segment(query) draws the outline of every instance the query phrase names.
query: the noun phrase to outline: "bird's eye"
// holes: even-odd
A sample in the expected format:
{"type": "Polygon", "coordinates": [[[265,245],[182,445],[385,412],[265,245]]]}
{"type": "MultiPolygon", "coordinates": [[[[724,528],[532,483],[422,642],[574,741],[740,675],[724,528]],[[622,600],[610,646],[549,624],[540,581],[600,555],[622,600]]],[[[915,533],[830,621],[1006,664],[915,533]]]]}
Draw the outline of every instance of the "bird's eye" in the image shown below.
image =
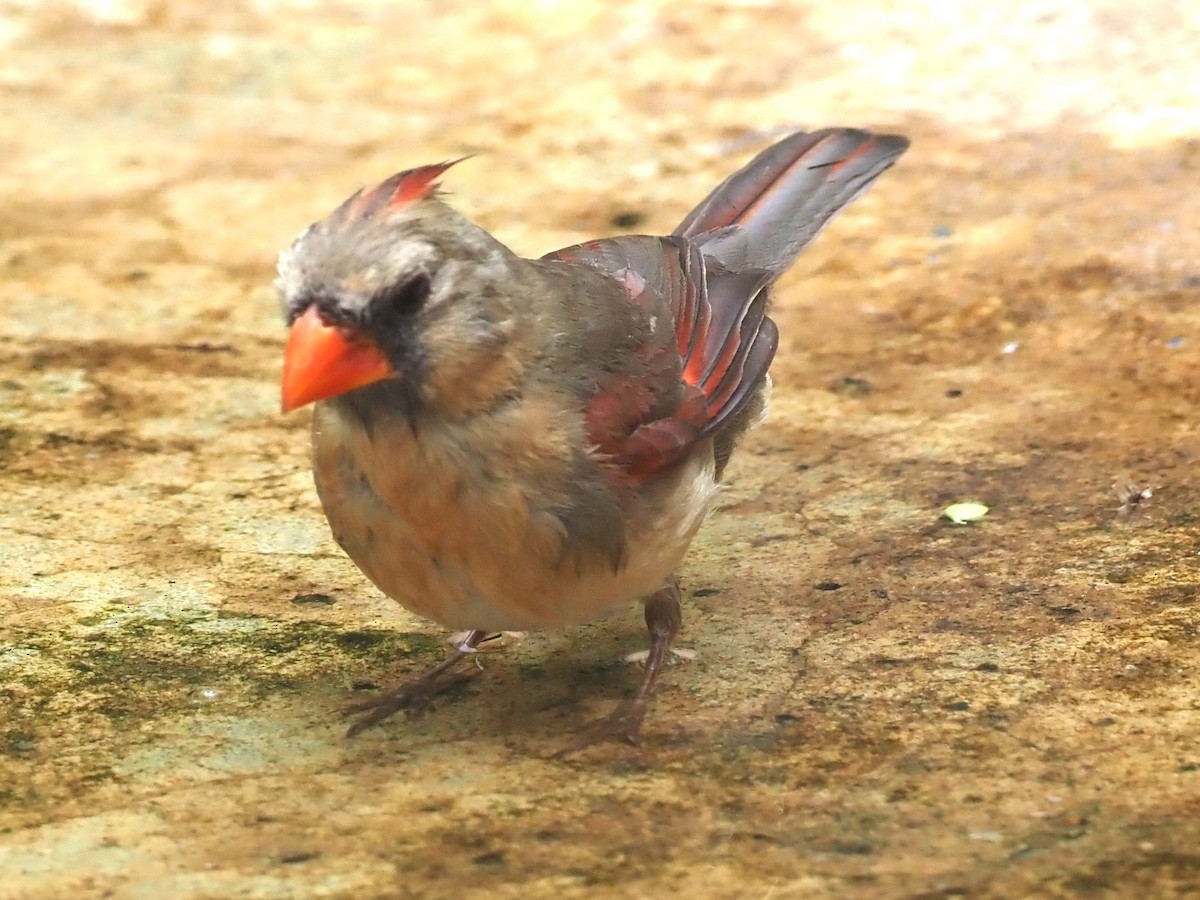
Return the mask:
{"type": "Polygon", "coordinates": [[[419,272],[386,291],[383,300],[389,311],[403,315],[410,315],[420,310],[424,305],[429,296],[431,289],[431,280],[429,274],[425,272],[419,272]]]}

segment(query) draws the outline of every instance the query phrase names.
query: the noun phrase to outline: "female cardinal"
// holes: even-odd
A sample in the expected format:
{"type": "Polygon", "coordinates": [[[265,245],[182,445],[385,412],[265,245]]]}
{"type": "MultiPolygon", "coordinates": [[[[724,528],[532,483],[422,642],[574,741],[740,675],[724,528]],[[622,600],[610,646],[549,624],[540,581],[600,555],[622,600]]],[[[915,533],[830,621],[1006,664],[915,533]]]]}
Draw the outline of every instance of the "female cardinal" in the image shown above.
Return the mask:
{"type": "Polygon", "coordinates": [[[681,622],[680,593],[673,573],[711,507],[733,446],[765,414],[778,329],[766,315],[769,288],[831,217],[896,161],[909,145],[905,137],[840,128],[792,135],[769,147],[715,189],[669,236],[625,236],[591,241],[532,260],[522,258],[441,202],[436,183],[452,162],[407,170],[352,196],[280,254],[277,282],[290,328],[281,383],[285,413],[318,400],[312,425],[315,484],[336,541],[378,588],[408,609],[468,634],[448,658],[422,675],[351,710],[366,713],[349,729],[352,735],[399,710],[416,712],[457,677],[447,674],[492,631],[559,628],[590,620],[641,599],[651,644],[640,689],[573,747],[614,734],[636,743],[648,700],[681,622]]]}

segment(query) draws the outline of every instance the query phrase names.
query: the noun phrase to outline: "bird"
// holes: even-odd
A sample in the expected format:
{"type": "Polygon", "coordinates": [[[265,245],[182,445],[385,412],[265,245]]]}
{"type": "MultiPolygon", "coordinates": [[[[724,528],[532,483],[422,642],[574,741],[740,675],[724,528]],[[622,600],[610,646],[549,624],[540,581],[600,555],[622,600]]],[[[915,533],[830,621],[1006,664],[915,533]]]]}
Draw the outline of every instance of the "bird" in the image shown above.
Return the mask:
{"type": "Polygon", "coordinates": [[[905,136],[838,127],[790,134],[767,147],[723,181],[668,235],[619,235],[578,244],[526,259],[450,207],[440,181],[457,160],[408,169],[353,194],[279,253],[276,283],[288,329],[282,372],[282,412],[313,404],[312,459],[315,487],[335,541],[379,590],[415,614],[465,633],[440,664],[345,710],[356,716],[350,737],[398,712],[419,713],[440,693],[463,679],[461,665],[495,632],[565,629],[641,602],[650,644],[638,690],[566,747],[569,752],[609,739],[638,744],[645,715],[683,618],[677,568],[717,498],[734,447],[766,414],[779,329],[767,313],[772,286],[830,219],[897,161],[910,144],[905,136]]]}

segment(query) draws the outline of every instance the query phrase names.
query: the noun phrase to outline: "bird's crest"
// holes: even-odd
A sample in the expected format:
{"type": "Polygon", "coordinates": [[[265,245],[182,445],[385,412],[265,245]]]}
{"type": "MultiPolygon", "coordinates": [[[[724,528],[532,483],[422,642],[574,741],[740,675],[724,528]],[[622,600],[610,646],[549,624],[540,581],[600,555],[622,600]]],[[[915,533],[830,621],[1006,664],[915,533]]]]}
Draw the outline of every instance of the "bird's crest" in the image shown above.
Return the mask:
{"type": "Polygon", "coordinates": [[[464,158],[418,167],[400,172],[370,188],[360,190],[350,197],[336,210],[334,217],[344,222],[369,218],[385,210],[401,208],[435,194],[439,185],[438,180],[443,173],[464,159],[464,158]]]}

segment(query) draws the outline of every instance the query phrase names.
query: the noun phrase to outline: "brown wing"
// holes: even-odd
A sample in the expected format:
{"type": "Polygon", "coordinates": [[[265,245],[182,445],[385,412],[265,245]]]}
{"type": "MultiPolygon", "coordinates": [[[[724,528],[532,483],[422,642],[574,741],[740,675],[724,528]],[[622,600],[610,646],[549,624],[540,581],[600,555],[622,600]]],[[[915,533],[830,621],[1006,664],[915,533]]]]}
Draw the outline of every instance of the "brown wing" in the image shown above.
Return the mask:
{"type": "Polygon", "coordinates": [[[675,344],[647,340],[634,351],[642,356],[644,374],[601,377],[584,411],[589,438],[630,481],[641,482],[679,461],[693,445],[714,435],[737,416],[765,376],[777,345],[777,328],[766,315],[768,272],[729,272],[708,262],[694,243],[679,237],[661,238],[632,236],[595,241],[557,251],[546,258],[586,265],[606,273],[622,284],[629,301],[649,309],[670,309],[675,344]],[[679,397],[673,407],[663,411],[661,400],[667,396],[679,397]]]}

